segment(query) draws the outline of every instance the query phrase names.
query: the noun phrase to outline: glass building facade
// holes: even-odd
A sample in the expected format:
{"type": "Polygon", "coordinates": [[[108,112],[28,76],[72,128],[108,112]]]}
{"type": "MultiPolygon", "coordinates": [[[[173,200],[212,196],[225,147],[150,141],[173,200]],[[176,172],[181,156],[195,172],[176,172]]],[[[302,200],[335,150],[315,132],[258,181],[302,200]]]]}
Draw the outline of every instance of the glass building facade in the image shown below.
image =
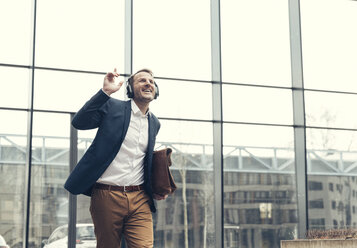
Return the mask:
{"type": "MultiPolygon", "coordinates": [[[[243,248],[280,247],[280,240],[304,237],[308,229],[357,228],[357,118],[353,111],[357,101],[356,73],[357,57],[355,24],[357,20],[357,2],[346,0],[179,0],[106,0],[102,1],[68,0],[2,0],[0,4],[1,39],[0,48],[0,234],[11,248],[30,247],[43,247],[56,229],[60,227],[68,247],[76,247],[75,227],[81,224],[92,225],[89,210],[89,197],[71,195],[62,187],[67,176],[93,140],[96,130],[78,131],[71,127],[71,118],[87,100],[101,88],[104,74],[116,67],[124,79],[137,70],[146,67],[153,69],[161,94],[149,107],[160,118],[161,126],[155,148],[170,147],[174,150],[172,171],[179,190],[166,200],[158,202],[158,211],[154,215],[155,247],[226,248],[239,247],[243,248]]],[[[125,100],[124,88],[112,96],[125,100]]]]}

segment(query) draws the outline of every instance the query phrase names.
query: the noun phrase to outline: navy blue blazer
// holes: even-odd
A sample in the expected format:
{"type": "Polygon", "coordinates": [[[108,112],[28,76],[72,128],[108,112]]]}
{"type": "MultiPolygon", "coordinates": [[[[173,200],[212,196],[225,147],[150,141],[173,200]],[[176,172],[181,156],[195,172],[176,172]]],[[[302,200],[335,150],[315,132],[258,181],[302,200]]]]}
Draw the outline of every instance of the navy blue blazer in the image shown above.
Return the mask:
{"type": "MultiPolygon", "coordinates": [[[[89,196],[91,195],[92,189],[97,180],[104,172],[113,160],[117,154],[126,135],[129,126],[131,114],[131,105],[130,101],[122,101],[110,97],[101,90],[91,98],[75,115],[72,121],[72,125],[77,129],[84,130],[98,128],[97,133],[91,145],[71,173],[65,183],[64,187],[73,194],[83,194],[89,196]]],[[[147,152],[145,157],[144,166],[144,187],[151,200],[150,204],[152,212],[156,211],[153,200],[151,185],[152,156],[157,134],[160,128],[160,122],[151,112],[148,116],[149,128],[149,136],[147,152]]]]}

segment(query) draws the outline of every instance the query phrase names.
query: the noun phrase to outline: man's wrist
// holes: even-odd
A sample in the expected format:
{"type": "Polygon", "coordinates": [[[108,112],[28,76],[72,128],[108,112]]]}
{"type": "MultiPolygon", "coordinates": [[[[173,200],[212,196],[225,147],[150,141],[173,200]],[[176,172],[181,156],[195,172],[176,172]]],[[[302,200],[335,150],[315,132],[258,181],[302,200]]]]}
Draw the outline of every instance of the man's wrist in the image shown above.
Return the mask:
{"type": "Polygon", "coordinates": [[[107,96],[110,96],[111,94],[111,92],[106,91],[103,87],[102,90],[107,96]]]}

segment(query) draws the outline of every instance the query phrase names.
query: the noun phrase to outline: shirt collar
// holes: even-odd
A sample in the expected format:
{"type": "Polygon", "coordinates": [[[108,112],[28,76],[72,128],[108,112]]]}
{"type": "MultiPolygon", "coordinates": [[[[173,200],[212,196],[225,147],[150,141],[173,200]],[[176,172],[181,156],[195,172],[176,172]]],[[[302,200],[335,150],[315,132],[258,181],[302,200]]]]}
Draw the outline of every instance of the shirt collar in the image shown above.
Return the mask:
{"type": "Polygon", "coordinates": [[[147,117],[150,113],[149,108],[148,111],[145,113],[147,114],[142,114],[141,110],[139,108],[135,102],[135,101],[131,99],[131,109],[134,115],[146,116],[147,117]]]}

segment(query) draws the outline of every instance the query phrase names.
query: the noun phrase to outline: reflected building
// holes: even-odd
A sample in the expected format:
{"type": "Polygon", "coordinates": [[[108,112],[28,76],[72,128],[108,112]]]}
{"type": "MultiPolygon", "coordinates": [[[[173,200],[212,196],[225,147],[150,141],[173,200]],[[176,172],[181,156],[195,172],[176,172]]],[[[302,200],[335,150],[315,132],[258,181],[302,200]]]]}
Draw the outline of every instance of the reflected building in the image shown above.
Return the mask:
{"type": "Polygon", "coordinates": [[[356,214],[357,198],[356,194],[357,190],[357,180],[356,176],[325,176],[327,175],[319,176],[315,175],[309,177],[309,216],[312,216],[309,220],[309,226],[314,229],[326,229],[339,228],[343,229],[350,228],[357,228],[357,216],[356,214]]]}
{"type": "MultiPolygon", "coordinates": [[[[225,247],[240,247],[244,248],[263,247],[279,247],[280,240],[296,238],[298,221],[295,185],[295,176],[292,170],[294,162],[290,157],[272,157],[256,156],[251,152],[249,156],[228,155],[225,160],[224,186],[224,237],[225,247]]],[[[179,152],[183,144],[158,143],[159,146],[169,146],[174,148],[172,172],[178,187],[177,191],[165,201],[158,202],[158,210],[154,217],[156,247],[171,247],[186,240],[188,247],[215,247],[214,236],[214,210],[212,203],[214,192],[211,186],[213,179],[212,154],[191,154],[179,152]]],[[[49,148],[36,146],[33,152],[34,162],[32,170],[35,179],[32,183],[32,191],[30,227],[32,234],[31,244],[35,247],[39,247],[44,239],[48,238],[54,229],[68,222],[68,193],[63,189],[63,184],[69,172],[68,167],[69,153],[66,147],[49,148]]],[[[309,169],[314,170],[314,175],[310,175],[308,184],[309,206],[309,228],[314,229],[322,229],[356,227],[357,183],[356,177],[350,176],[323,175],[332,168],[326,165],[325,171],[316,172],[317,168],[322,169],[321,163],[327,161],[313,159],[308,162],[314,165],[309,169]]],[[[15,198],[13,188],[24,183],[20,176],[24,176],[23,147],[17,146],[1,145],[0,163],[2,172],[0,180],[4,183],[0,190],[1,206],[0,231],[12,247],[20,247],[21,228],[22,224],[23,198],[15,198]]],[[[77,196],[77,223],[92,223],[89,211],[89,197],[77,196]]],[[[253,147],[235,147],[239,150],[257,150],[253,147]]],[[[3,139],[11,140],[11,136],[2,135],[3,139]]],[[[85,150],[79,149],[79,157],[85,150]]],[[[347,169],[354,170],[350,164],[347,169]]],[[[266,147],[266,150],[278,149],[266,147]]]]}

